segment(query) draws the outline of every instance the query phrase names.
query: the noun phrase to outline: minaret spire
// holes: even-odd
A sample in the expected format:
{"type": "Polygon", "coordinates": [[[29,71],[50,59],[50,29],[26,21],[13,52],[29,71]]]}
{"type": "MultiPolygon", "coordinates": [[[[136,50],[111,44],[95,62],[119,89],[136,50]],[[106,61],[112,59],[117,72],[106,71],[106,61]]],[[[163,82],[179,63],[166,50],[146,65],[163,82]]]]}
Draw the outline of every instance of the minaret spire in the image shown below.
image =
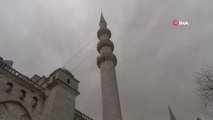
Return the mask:
{"type": "Polygon", "coordinates": [[[102,11],[101,14],[100,23],[103,22],[107,23],[106,22],[106,21],[104,17],[102,11]]]}
{"type": "Polygon", "coordinates": [[[98,51],[100,55],[97,58],[97,64],[100,69],[101,77],[101,84],[102,102],[103,116],[103,120],[122,120],[122,118],[120,104],[118,89],[116,77],[116,73],[115,68],[117,63],[117,59],[115,55],[113,54],[114,46],[113,42],[110,40],[111,36],[111,32],[110,31],[107,27],[107,24],[104,18],[102,12],[101,14],[100,22],[99,24],[100,28],[97,33],[97,34],[99,41],[97,45],[97,51],[98,51]]]}
{"type": "Polygon", "coordinates": [[[107,28],[107,23],[101,11],[101,15],[99,24],[100,28],[107,28]]]}
{"type": "Polygon", "coordinates": [[[170,116],[170,120],[176,120],[176,119],[169,105],[168,106],[170,116]]]}

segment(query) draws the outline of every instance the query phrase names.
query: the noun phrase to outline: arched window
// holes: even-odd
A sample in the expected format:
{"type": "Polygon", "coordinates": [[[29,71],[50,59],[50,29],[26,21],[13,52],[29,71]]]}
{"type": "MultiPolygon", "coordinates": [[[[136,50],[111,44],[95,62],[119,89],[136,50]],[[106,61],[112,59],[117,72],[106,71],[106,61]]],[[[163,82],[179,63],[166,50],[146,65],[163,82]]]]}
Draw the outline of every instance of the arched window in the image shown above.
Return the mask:
{"type": "Polygon", "coordinates": [[[0,102],[0,120],[31,120],[31,119],[30,115],[28,111],[21,103],[14,101],[3,101],[5,102],[0,102]]]}
{"type": "Polygon", "coordinates": [[[70,79],[67,79],[67,83],[70,84],[70,79]]]}
{"type": "Polygon", "coordinates": [[[5,120],[7,111],[7,106],[4,104],[0,103],[0,120],[5,120]]]}
{"type": "Polygon", "coordinates": [[[7,82],[6,92],[10,93],[8,92],[12,91],[13,85],[13,83],[11,82],[7,82]]]}
{"type": "Polygon", "coordinates": [[[23,100],[26,96],[26,91],[23,89],[20,90],[21,94],[20,99],[23,100]]]}
{"type": "Polygon", "coordinates": [[[38,97],[34,96],[33,95],[32,107],[35,108],[38,104],[38,99],[39,101],[38,97]]]}

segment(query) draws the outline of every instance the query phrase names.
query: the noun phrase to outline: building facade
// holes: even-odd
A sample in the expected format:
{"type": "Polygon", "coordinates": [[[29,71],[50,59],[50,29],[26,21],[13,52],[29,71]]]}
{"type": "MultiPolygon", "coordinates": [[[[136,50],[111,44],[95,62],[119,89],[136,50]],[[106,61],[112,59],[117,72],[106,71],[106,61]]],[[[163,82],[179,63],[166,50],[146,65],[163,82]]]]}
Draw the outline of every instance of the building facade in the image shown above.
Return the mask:
{"type": "Polygon", "coordinates": [[[51,73],[48,77],[35,75],[31,79],[12,68],[13,61],[4,60],[0,57],[0,120],[92,120],[91,118],[85,115],[81,112],[75,108],[76,97],[80,94],[78,88],[79,81],[75,79],[72,73],[65,69],[60,68],[51,73]]]}

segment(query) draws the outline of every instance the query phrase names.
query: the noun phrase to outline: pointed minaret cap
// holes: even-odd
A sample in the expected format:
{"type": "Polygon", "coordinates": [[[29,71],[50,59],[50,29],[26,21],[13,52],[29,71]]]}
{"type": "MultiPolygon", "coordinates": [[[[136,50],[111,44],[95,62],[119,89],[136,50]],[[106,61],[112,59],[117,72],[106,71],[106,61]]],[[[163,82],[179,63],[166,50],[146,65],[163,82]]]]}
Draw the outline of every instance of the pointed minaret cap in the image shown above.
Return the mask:
{"type": "Polygon", "coordinates": [[[107,27],[107,23],[101,11],[101,15],[99,25],[101,27],[107,27]]]}
{"type": "Polygon", "coordinates": [[[100,41],[100,37],[103,33],[104,34],[108,35],[109,38],[111,38],[111,32],[107,27],[107,23],[104,18],[103,14],[101,12],[100,23],[99,24],[100,28],[97,33],[98,38],[100,41]]]}
{"type": "Polygon", "coordinates": [[[106,22],[102,12],[101,13],[100,23],[103,22],[107,23],[106,22]]]}
{"type": "Polygon", "coordinates": [[[168,106],[170,116],[170,120],[176,120],[176,119],[169,105],[168,106]]]}

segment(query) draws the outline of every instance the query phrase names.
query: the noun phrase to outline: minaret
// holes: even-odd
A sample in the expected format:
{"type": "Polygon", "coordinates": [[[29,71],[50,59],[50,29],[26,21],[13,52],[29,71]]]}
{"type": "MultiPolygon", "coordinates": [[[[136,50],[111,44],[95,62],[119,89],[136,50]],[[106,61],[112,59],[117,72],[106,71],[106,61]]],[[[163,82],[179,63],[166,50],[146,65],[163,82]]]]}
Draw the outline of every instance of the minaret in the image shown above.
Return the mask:
{"type": "Polygon", "coordinates": [[[117,63],[117,61],[116,57],[113,53],[114,47],[113,43],[110,39],[111,37],[111,33],[109,29],[107,28],[107,24],[102,14],[101,15],[100,22],[99,24],[100,28],[98,31],[97,35],[99,40],[100,40],[97,45],[97,49],[100,55],[100,56],[97,57],[97,64],[100,69],[101,77],[101,85],[102,99],[103,119],[104,120],[122,120],[122,116],[121,111],[119,97],[117,82],[116,77],[115,67],[117,63]]]}

